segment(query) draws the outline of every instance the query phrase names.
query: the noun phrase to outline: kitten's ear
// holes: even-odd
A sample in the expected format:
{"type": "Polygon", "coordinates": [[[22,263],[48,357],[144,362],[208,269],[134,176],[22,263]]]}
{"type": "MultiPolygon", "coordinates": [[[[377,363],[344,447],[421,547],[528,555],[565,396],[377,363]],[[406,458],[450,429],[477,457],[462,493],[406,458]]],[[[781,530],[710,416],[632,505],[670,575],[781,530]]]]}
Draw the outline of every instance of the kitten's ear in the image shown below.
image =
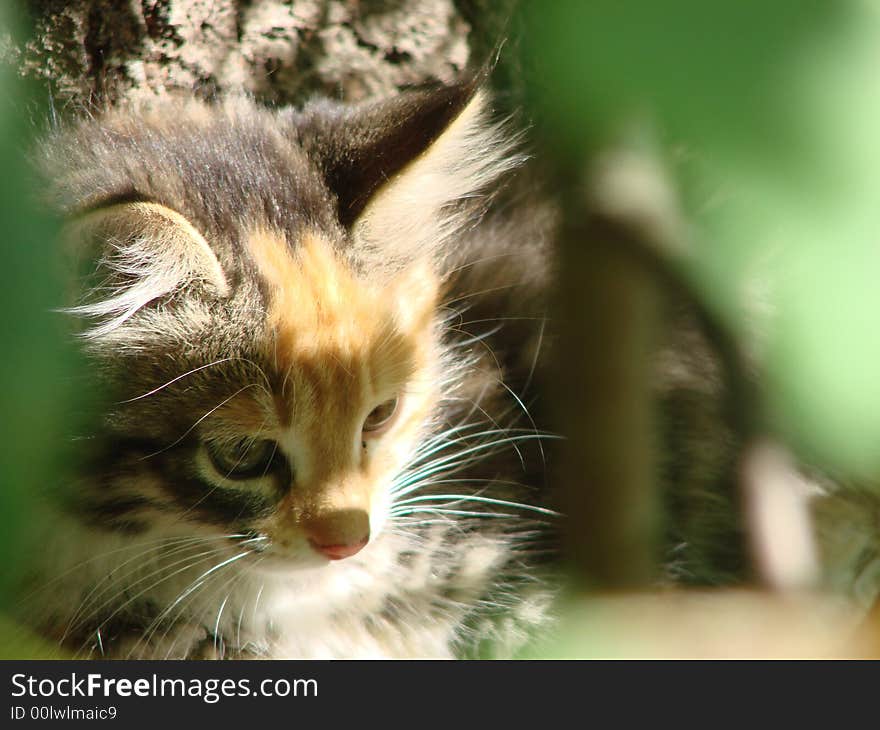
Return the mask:
{"type": "Polygon", "coordinates": [[[89,277],[95,284],[78,296],[83,303],[64,310],[97,322],[83,334],[90,338],[98,338],[113,331],[149,303],[169,295],[188,284],[199,283],[216,296],[228,296],[228,282],[216,256],[205,239],[185,217],[167,207],[151,202],[125,202],[95,209],[75,217],[65,227],[63,235],[69,251],[78,261],[77,269],[90,268],[89,277]]]}
{"type": "Polygon", "coordinates": [[[394,98],[349,109],[319,104],[305,110],[297,123],[302,144],[321,167],[328,186],[337,196],[340,222],[351,231],[360,255],[410,259],[415,255],[436,249],[463,222],[449,207],[458,201],[479,195],[502,173],[521,162],[522,157],[511,153],[516,141],[505,135],[499,125],[488,121],[487,96],[478,79],[433,90],[406,92],[394,98]]]}

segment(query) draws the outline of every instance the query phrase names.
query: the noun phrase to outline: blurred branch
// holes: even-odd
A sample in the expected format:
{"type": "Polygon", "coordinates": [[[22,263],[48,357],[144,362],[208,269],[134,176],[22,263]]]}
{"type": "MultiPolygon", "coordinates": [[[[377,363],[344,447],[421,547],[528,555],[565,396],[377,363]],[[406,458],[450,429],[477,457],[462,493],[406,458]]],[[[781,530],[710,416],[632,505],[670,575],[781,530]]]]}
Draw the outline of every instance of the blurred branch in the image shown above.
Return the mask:
{"type": "Polygon", "coordinates": [[[656,281],[634,252],[640,244],[632,229],[592,204],[579,185],[570,185],[566,194],[561,249],[560,286],[561,357],[559,382],[565,386],[559,393],[562,426],[567,438],[563,468],[570,553],[578,577],[589,585],[607,588],[648,587],[657,577],[658,492],[653,452],[655,431],[651,409],[652,353],[657,311],[656,281]]]}
{"type": "Polygon", "coordinates": [[[534,656],[562,658],[753,658],[876,658],[880,649],[879,623],[860,623],[857,615],[840,601],[830,597],[811,594],[778,596],[740,591],[674,592],[650,595],[598,596],[569,603],[558,637],[536,649],[534,656]]]}

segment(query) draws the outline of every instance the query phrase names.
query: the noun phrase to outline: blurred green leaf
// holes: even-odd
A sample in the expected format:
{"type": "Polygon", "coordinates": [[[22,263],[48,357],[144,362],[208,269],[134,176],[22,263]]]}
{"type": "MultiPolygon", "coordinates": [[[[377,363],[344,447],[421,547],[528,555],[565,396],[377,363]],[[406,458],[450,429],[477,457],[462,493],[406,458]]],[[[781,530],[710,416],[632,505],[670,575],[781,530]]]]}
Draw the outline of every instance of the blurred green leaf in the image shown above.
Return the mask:
{"type": "MultiPolygon", "coordinates": [[[[0,360],[0,441],[0,512],[5,526],[0,532],[0,552],[5,566],[0,576],[0,598],[4,597],[22,564],[20,545],[34,519],[33,507],[41,493],[58,482],[71,450],[74,356],[60,316],[52,311],[62,304],[58,260],[55,251],[57,222],[37,205],[36,185],[26,156],[47,113],[38,93],[15,76],[14,69],[0,63],[0,221],[4,259],[0,289],[0,330],[3,334],[3,356],[0,360]]],[[[0,33],[16,35],[19,30],[14,4],[3,2],[0,6],[0,33]]]]}
{"type": "Polygon", "coordinates": [[[50,644],[40,637],[34,635],[27,629],[0,615],[0,660],[25,659],[54,659],[67,658],[58,647],[50,644]]]}
{"type": "Polygon", "coordinates": [[[880,5],[859,0],[710,3],[688,0],[653,3],[563,0],[532,5],[533,61],[539,70],[537,100],[564,155],[579,150],[581,159],[619,138],[634,122],[653,127],[678,184],[695,245],[692,257],[682,265],[710,304],[756,350],[766,369],[767,421],[829,469],[868,479],[880,476],[880,330],[880,208],[876,199],[880,188],[880,85],[875,80],[880,63],[880,5]]]}

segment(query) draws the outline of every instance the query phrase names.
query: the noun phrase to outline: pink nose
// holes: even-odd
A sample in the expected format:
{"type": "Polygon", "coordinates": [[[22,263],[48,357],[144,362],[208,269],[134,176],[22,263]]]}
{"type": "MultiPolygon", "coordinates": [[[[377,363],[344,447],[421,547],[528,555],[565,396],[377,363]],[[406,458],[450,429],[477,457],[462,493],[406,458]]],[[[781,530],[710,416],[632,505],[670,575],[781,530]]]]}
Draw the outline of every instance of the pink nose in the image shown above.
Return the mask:
{"type": "Polygon", "coordinates": [[[359,541],[351,544],[321,544],[312,539],[308,540],[315,550],[331,560],[339,560],[353,556],[362,550],[368,543],[369,538],[365,537],[359,541]]]}
{"type": "Polygon", "coordinates": [[[355,555],[368,544],[370,534],[369,515],[365,510],[347,509],[313,517],[305,521],[302,526],[310,544],[316,551],[331,560],[340,560],[355,555]]]}

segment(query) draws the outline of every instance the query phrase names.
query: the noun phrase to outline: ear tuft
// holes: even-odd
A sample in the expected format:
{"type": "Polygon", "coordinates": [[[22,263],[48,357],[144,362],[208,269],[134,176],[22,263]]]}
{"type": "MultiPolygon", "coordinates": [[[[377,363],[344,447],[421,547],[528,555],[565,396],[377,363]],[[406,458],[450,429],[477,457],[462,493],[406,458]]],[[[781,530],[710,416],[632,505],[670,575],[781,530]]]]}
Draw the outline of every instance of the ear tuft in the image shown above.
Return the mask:
{"type": "Polygon", "coordinates": [[[501,127],[487,122],[485,92],[477,91],[462,110],[424,151],[376,191],[351,229],[358,255],[365,258],[386,257],[392,261],[410,259],[442,252],[444,242],[465,225],[473,222],[473,207],[455,206],[460,202],[483,195],[500,176],[522,161],[522,157],[512,153],[515,141],[504,135],[501,127]]]}
{"type": "Polygon", "coordinates": [[[507,134],[502,125],[488,121],[487,94],[475,80],[430,91],[414,91],[347,111],[324,104],[305,109],[299,125],[303,146],[318,159],[329,187],[337,195],[340,222],[351,231],[354,246],[353,257],[363,263],[385,262],[387,266],[441,251],[443,242],[468,221],[468,215],[456,210],[456,203],[482,195],[497,178],[523,161],[524,157],[513,152],[519,140],[507,134]]]}
{"type": "Polygon", "coordinates": [[[92,210],[71,221],[65,229],[65,238],[77,257],[98,261],[94,275],[99,282],[82,297],[87,303],[67,308],[66,312],[98,322],[82,335],[90,339],[98,339],[114,331],[150,302],[168,296],[187,284],[199,282],[218,297],[229,296],[230,288],[219,262],[206,240],[183,216],[164,206],[150,202],[126,202],[92,210]]]}

